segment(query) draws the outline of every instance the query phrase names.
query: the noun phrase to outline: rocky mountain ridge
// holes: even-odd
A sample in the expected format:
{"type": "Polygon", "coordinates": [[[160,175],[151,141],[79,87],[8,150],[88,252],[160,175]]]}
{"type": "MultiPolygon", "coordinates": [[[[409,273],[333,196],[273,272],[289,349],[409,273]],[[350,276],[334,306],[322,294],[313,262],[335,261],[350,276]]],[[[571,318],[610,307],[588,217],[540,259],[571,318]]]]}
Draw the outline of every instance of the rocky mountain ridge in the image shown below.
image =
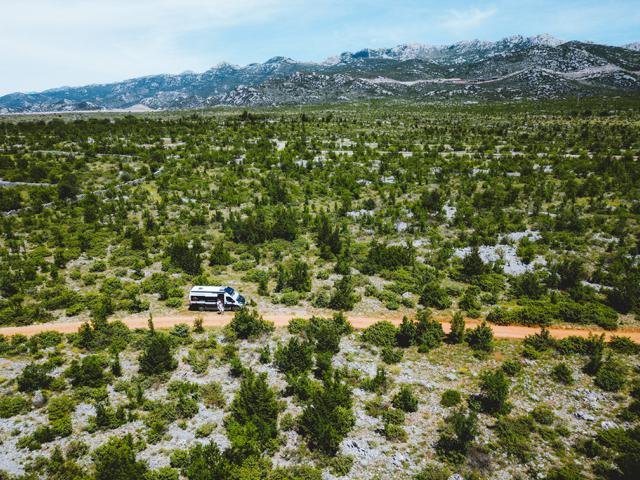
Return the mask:
{"type": "Polygon", "coordinates": [[[321,63],[296,61],[279,55],[264,62],[243,66],[221,63],[202,73],[186,72],[176,75],[163,74],[136,78],[117,83],[58,88],[36,93],[14,93],[0,97],[0,113],[128,109],[167,109],[200,108],[222,105],[240,106],[302,104],[361,101],[371,99],[395,99],[403,101],[427,101],[449,99],[476,100],[493,100],[555,98],[608,94],[615,95],[634,95],[640,93],[640,42],[619,47],[574,41],[561,41],[549,35],[538,35],[533,37],[513,36],[494,42],[475,40],[440,46],[417,44],[404,44],[391,48],[365,49],[355,52],[344,52],[321,63]]]}

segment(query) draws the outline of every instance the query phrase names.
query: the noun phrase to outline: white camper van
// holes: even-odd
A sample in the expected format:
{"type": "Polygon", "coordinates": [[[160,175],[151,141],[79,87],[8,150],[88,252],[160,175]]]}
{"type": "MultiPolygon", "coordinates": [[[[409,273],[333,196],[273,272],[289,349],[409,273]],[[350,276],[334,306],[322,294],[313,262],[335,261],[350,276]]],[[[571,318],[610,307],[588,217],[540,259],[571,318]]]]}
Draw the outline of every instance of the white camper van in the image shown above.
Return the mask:
{"type": "Polygon", "coordinates": [[[225,310],[235,310],[243,308],[246,302],[244,297],[236,292],[233,288],[226,286],[195,286],[190,290],[189,305],[190,310],[204,310],[211,309],[215,310],[217,307],[217,302],[219,298],[223,300],[225,310]]]}

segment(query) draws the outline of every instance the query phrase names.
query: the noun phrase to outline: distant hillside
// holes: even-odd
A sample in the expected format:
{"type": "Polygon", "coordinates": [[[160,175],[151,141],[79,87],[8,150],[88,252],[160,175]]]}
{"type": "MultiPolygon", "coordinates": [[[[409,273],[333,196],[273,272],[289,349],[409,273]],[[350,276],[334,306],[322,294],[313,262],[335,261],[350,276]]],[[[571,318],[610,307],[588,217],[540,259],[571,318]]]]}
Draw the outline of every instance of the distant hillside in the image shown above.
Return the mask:
{"type": "Polygon", "coordinates": [[[240,66],[222,63],[202,73],[185,73],[177,75],[156,75],[107,84],[59,88],[38,93],[15,93],[0,97],[0,113],[146,108],[157,109],[199,108],[220,105],[247,105],[310,104],[328,102],[343,102],[379,98],[391,98],[410,101],[426,101],[432,99],[469,99],[559,98],[576,95],[640,94],[640,42],[619,47],[572,41],[564,42],[545,34],[532,37],[514,36],[494,42],[474,40],[443,46],[408,44],[386,49],[364,49],[357,52],[345,52],[320,63],[300,62],[284,57],[275,57],[263,63],[240,66]]]}

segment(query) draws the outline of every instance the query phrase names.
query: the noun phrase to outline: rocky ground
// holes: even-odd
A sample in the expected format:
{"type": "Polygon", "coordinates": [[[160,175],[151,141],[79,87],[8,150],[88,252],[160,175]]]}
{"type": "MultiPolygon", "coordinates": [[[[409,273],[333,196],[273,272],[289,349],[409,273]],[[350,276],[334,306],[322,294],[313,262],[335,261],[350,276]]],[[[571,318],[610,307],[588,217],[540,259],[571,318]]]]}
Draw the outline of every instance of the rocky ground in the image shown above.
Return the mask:
{"type": "MultiPolygon", "coordinates": [[[[462,393],[463,398],[478,393],[478,376],[481,370],[498,366],[504,359],[513,358],[522,362],[522,372],[512,379],[510,399],[513,406],[512,415],[526,414],[540,404],[548,405],[556,415],[555,425],[564,427],[566,434],[553,442],[541,441],[534,444],[534,454],[529,464],[522,464],[496,446],[496,438],[492,429],[497,419],[487,415],[480,415],[479,447],[474,461],[483,464],[488,478],[505,479],[541,476],[551,466],[559,464],[578,439],[591,436],[596,428],[613,428],[620,422],[614,418],[617,409],[626,403],[626,396],[600,391],[580,369],[585,360],[580,357],[564,357],[574,372],[575,384],[561,387],[550,376],[551,368],[560,360],[522,360],[520,342],[499,341],[497,351],[487,358],[478,359],[467,346],[446,345],[426,354],[408,348],[401,363],[385,366],[393,384],[380,398],[388,404],[401,385],[410,384],[420,400],[418,411],[407,415],[404,427],[407,434],[407,441],[390,442],[381,433],[382,421],[366,413],[366,405],[378,395],[355,387],[354,394],[355,427],[341,444],[341,453],[353,457],[353,465],[347,478],[369,479],[384,478],[407,478],[416,473],[428,462],[439,463],[434,448],[439,428],[451,409],[442,406],[440,400],[444,390],[455,389],[462,393]],[[483,451],[492,451],[490,459],[483,451]]],[[[18,440],[47,422],[46,408],[38,391],[33,397],[34,409],[26,414],[0,420],[0,470],[19,475],[28,464],[40,455],[49,455],[56,445],[66,448],[72,440],[86,443],[91,451],[112,436],[130,433],[144,437],[146,428],[140,418],[114,430],[91,433],[86,429],[96,410],[91,403],[79,402],[72,416],[73,435],[43,445],[42,449],[31,452],[17,447],[18,440]]],[[[168,465],[171,451],[214,440],[222,449],[229,445],[223,424],[225,409],[206,407],[201,401],[198,413],[189,420],[172,424],[160,442],[148,445],[139,455],[153,468],[168,465]],[[196,438],[195,432],[200,426],[211,423],[216,426],[208,437],[196,438]]],[[[228,366],[218,356],[212,360],[206,373],[197,375],[185,360],[189,346],[177,350],[179,365],[166,381],[156,382],[143,393],[149,399],[167,398],[167,384],[173,380],[185,380],[199,384],[219,382],[228,406],[241,381],[230,375],[228,366]]],[[[362,378],[375,376],[377,366],[382,364],[376,348],[362,343],[357,332],[342,339],[340,352],[333,358],[334,368],[347,367],[362,378]]],[[[258,350],[268,343],[272,352],[291,335],[280,327],[268,340],[239,342],[240,357],[244,365],[268,374],[268,383],[280,392],[286,385],[285,378],[272,364],[260,364],[258,350]]],[[[311,458],[302,438],[294,431],[283,431],[281,447],[273,457],[274,465],[309,463],[311,458]]],[[[0,361],[2,395],[11,395],[15,387],[12,381],[29,361],[25,358],[5,358],[0,361]]],[[[120,356],[124,374],[120,381],[127,381],[136,377],[138,352],[126,351],[120,356]]],[[[303,410],[290,397],[284,399],[286,407],[280,418],[288,414],[296,416],[303,410]]],[[[113,406],[126,402],[126,396],[109,385],[109,400],[113,406]]],[[[223,337],[218,329],[195,337],[213,335],[222,343],[223,337]]],[[[80,355],[76,351],[66,349],[67,360],[80,355]]],[[[324,478],[335,478],[327,469],[324,478]]],[[[65,366],[52,373],[60,374],[65,366]]]]}

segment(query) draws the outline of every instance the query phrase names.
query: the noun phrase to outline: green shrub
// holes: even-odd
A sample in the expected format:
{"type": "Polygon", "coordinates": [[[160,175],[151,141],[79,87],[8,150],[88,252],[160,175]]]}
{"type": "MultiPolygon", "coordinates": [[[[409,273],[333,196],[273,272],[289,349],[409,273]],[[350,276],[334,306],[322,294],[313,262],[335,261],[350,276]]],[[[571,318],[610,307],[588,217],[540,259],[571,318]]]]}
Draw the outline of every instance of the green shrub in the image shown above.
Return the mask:
{"type": "Polygon", "coordinates": [[[451,475],[450,471],[444,467],[441,467],[433,465],[427,465],[417,475],[413,476],[413,480],[448,480],[451,475]]]}
{"type": "Polygon", "coordinates": [[[414,321],[409,320],[407,316],[403,316],[402,322],[397,331],[396,336],[396,342],[398,346],[405,348],[409,347],[415,344],[416,330],[416,325],[414,321]]]}
{"type": "Polygon", "coordinates": [[[390,423],[385,423],[383,429],[383,434],[386,439],[393,442],[404,442],[407,440],[408,436],[405,430],[402,426],[390,423]]]}
{"type": "Polygon", "coordinates": [[[127,422],[127,413],[124,406],[120,406],[116,409],[102,402],[98,402],[96,405],[96,415],[92,422],[91,430],[108,430],[117,428],[123,425],[127,422]]]}
{"type": "Polygon", "coordinates": [[[418,346],[418,351],[425,353],[442,345],[445,336],[441,323],[431,317],[431,313],[428,309],[424,309],[417,312],[417,318],[415,342],[418,346]]]}
{"type": "Polygon", "coordinates": [[[451,306],[451,300],[448,295],[446,290],[440,286],[436,281],[426,284],[420,296],[419,303],[424,306],[434,308],[441,310],[445,309],[451,306]]]}
{"type": "Polygon", "coordinates": [[[465,337],[465,321],[463,316],[461,312],[457,311],[454,315],[451,322],[450,331],[447,337],[447,341],[452,344],[458,344],[463,342],[465,337]]]}
{"type": "Polygon", "coordinates": [[[86,308],[86,305],[82,303],[76,303],[72,305],[71,305],[66,309],[65,314],[70,317],[76,316],[83,312],[86,308]]]}
{"type": "Polygon", "coordinates": [[[569,336],[555,341],[554,340],[553,345],[557,352],[563,355],[576,354],[580,354],[585,355],[590,353],[593,351],[595,343],[597,342],[596,338],[592,336],[587,338],[576,336],[569,336]]]}
{"type": "Polygon", "coordinates": [[[509,360],[505,360],[501,366],[501,368],[508,376],[512,377],[519,374],[522,370],[522,365],[519,361],[515,360],[509,360]]]}
{"type": "Polygon", "coordinates": [[[340,380],[339,376],[336,374],[325,379],[322,387],[313,389],[300,418],[300,431],[306,437],[310,447],[328,455],[335,455],[341,442],[355,424],[355,417],[352,411],[352,393],[350,388],[340,380]]]}
{"type": "Polygon", "coordinates": [[[287,328],[292,335],[296,335],[304,333],[307,329],[309,325],[310,321],[308,319],[300,318],[294,318],[289,321],[287,328]]]}
{"type": "Polygon", "coordinates": [[[418,398],[414,394],[411,388],[407,385],[402,385],[400,389],[393,398],[392,403],[394,407],[402,411],[410,413],[411,412],[416,412],[418,408],[418,398]]]}
{"type": "Polygon", "coordinates": [[[509,387],[510,383],[508,378],[502,370],[486,370],[481,372],[480,376],[481,384],[480,382],[481,393],[480,398],[482,405],[484,411],[493,414],[502,414],[507,413],[510,409],[508,402],[509,387]]]}
{"type": "Polygon", "coordinates": [[[472,349],[482,353],[488,353],[493,351],[494,347],[494,338],[493,331],[485,321],[480,325],[479,325],[473,329],[467,330],[466,339],[467,342],[472,349]]]}
{"type": "Polygon", "coordinates": [[[196,317],[194,320],[194,332],[199,334],[200,333],[204,333],[203,321],[203,317],[196,317]]]}
{"type": "Polygon", "coordinates": [[[503,417],[499,419],[495,430],[501,446],[508,454],[514,456],[522,462],[526,462],[531,458],[532,450],[530,435],[534,428],[532,420],[529,416],[522,416],[514,418],[508,417],[503,417]]]}
{"type": "Polygon", "coordinates": [[[587,477],[582,474],[580,467],[574,464],[569,464],[558,467],[554,467],[549,470],[543,480],[585,480],[587,477]]]}
{"type": "Polygon", "coordinates": [[[276,290],[278,293],[287,289],[299,292],[310,292],[312,284],[308,264],[303,261],[297,260],[296,260],[279,265],[278,270],[276,290]]]}
{"type": "Polygon", "coordinates": [[[382,411],[382,420],[385,424],[389,424],[400,425],[404,424],[406,416],[404,411],[394,408],[389,408],[382,411]]]}
{"type": "Polygon", "coordinates": [[[334,288],[328,302],[328,307],[334,310],[345,311],[351,311],[360,300],[360,296],[355,291],[353,278],[349,275],[344,275],[334,284],[334,288]]]}
{"type": "Polygon", "coordinates": [[[391,322],[384,320],[383,321],[379,321],[371,325],[364,330],[363,331],[361,336],[364,341],[380,347],[390,347],[395,346],[396,342],[397,329],[391,322]]]}
{"type": "Polygon", "coordinates": [[[181,308],[183,304],[183,300],[181,298],[175,297],[170,297],[172,298],[168,298],[165,302],[165,305],[170,308],[181,308]]]}
{"type": "Polygon", "coordinates": [[[525,347],[525,352],[531,354],[532,351],[540,353],[548,351],[552,349],[555,345],[555,339],[552,338],[549,331],[547,327],[542,327],[540,332],[525,337],[523,344],[525,347]]]}
{"type": "MultiPolygon", "coordinates": [[[[351,470],[354,460],[352,456],[346,455],[336,455],[328,460],[328,466],[331,473],[339,477],[343,477],[349,474],[351,470]]],[[[308,474],[291,480],[317,480],[314,478],[309,478],[308,474]]],[[[318,472],[318,480],[320,480],[321,474],[322,473],[318,472]]],[[[314,477],[316,474],[314,471],[313,473],[314,477]]]]}
{"type": "Polygon", "coordinates": [[[387,302],[385,306],[388,310],[395,311],[399,309],[400,305],[395,301],[389,301],[391,302],[387,302]]]}
{"type": "Polygon", "coordinates": [[[50,429],[54,437],[65,437],[71,435],[72,431],[72,425],[71,414],[75,409],[75,403],[70,397],[65,396],[51,398],[47,407],[49,422],[50,420],[50,429]]]}
{"type": "Polygon", "coordinates": [[[71,380],[72,385],[77,386],[99,387],[105,385],[106,381],[104,372],[105,362],[100,356],[94,355],[89,355],[84,357],[79,361],[74,359],[69,368],[65,373],[71,380]]]}
{"type": "Polygon", "coordinates": [[[561,362],[555,366],[552,371],[552,375],[553,379],[560,383],[567,385],[572,384],[574,380],[571,368],[565,363],[561,362]]]}
{"type": "Polygon", "coordinates": [[[144,480],[179,480],[179,471],[169,466],[165,466],[158,469],[152,470],[147,472],[144,477],[144,480]]]}
{"type": "Polygon", "coordinates": [[[626,366],[616,359],[612,358],[608,358],[598,370],[595,376],[595,384],[606,391],[615,392],[620,390],[626,383],[627,370],[626,366]]]}
{"type": "Polygon", "coordinates": [[[440,434],[439,438],[436,444],[436,452],[441,456],[451,460],[456,463],[460,463],[465,458],[470,446],[475,439],[478,432],[478,423],[476,413],[472,411],[467,413],[461,407],[446,418],[439,430],[440,434]]]}
{"type": "Polygon", "coordinates": [[[0,418],[8,418],[28,412],[31,408],[31,402],[26,398],[20,395],[7,396],[9,395],[0,397],[0,418]]]}
{"type": "Polygon", "coordinates": [[[396,349],[388,346],[383,348],[381,351],[381,357],[384,363],[389,364],[394,364],[399,362],[403,359],[403,354],[402,350],[396,349]]]}
{"type": "Polygon", "coordinates": [[[166,334],[159,332],[151,331],[148,336],[143,351],[139,357],[140,372],[146,375],[154,375],[173,370],[177,367],[177,362],[173,357],[171,350],[171,342],[166,334]]]}
{"type": "Polygon", "coordinates": [[[130,480],[134,478],[142,478],[148,469],[144,462],[138,461],[137,462],[131,435],[127,435],[123,437],[112,437],[104,444],[96,449],[92,456],[95,468],[95,480],[130,480]]]}
{"type": "Polygon", "coordinates": [[[312,305],[317,308],[328,308],[331,301],[331,297],[329,291],[321,289],[314,294],[312,298],[312,305]]]}
{"type": "Polygon", "coordinates": [[[216,382],[211,382],[209,383],[200,385],[200,396],[202,400],[206,406],[211,407],[224,408],[226,405],[226,401],[220,384],[216,382]]]}
{"type": "MultiPolygon", "coordinates": [[[[185,464],[181,469],[184,477],[190,480],[213,480],[230,478],[231,470],[231,466],[228,459],[223,456],[215,442],[213,441],[205,445],[198,443],[184,454],[172,458],[172,465],[174,460],[185,464]]],[[[251,477],[249,472],[249,479],[251,477]]]]}
{"type": "Polygon", "coordinates": [[[211,422],[200,425],[196,430],[195,433],[196,438],[204,438],[209,436],[214,431],[218,424],[211,422]]]}
{"type": "Polygon", "coordinates": [[[184,323],[180,323],[173,326],[169,333],[174,336],[181,339],[185,339],[189,338],[190,334],[190,329],[188,325],[184,323]]]}
{"type": "Polygon", "coordinates": [[[296,429],[297,425],[297,421],[295,417],[289,412],[288,412],[282,416],[280,420],[280,429],[283,431],[292,431],[296,429]]]}
{"type": "Polygon", "coordinates": [[[26,366],[25,366],[21,373],[17,378],[18,390],[22,392],[31,392],[49,387],[53,379],[48,374],[49,369],[46,366],[32,363],[26,366]]]}
{"type": "Polygon", "coordinates": [[[307,338],[313,345],[316,352],[322,353],[327,352],[333,354],[338,353],[341,336],[352,332],[352,328],[342,313],[336,313],[331,319],[316,317],[311,318],[304,328],[304,332],[307,338]]]}
{"type": "Polygon", "coordinates": [[[260,314],[255,310],[250,310],[245,308],[236,312],[230,324],[230,327],[237,337],[241,339],[246,339],[256,337],[266,333],[272,332],[274,329],[273,323],[264,320],[260,314]]]}
{"type": "Polygon", "coordinates": [[[293,375],[298,375],[311,369],[313,365],[313,348],[310,343],[301,340],[293,336],[285,346],[279,345],[275,353],[275,364],[278,370],[283,373],[293,375]]]}
{"type": "MultiPolygon", "coordinates": [[[[276,468],[269,473],[268,480],[322,480],[322,470],[311,466],[304,465],[300,466],[292,466],[276,468]]],[[[338,472],[335,474],[341,476],[338,472]]]]}
{"type": "Polygon", "coordinates": [[[367,391],[373,392],[382,393],[386,391],[390,384],[390,380],[387,375],[385,367],[378,367],[375,376],[371,378],[364,379],[361,383],[361,388],[367,391]]]}
{"type": "Polygon", "coordinates": [[[277,423],[280,409],[276,397],[275,391],[268,386],[266,373],[256,374],[249,370],[245,374],[230,406],[230,414],[225,420],[225,425],[230,438],[232,450],[246,448],[246,442],[255,442],[259,449],[256,453],[260,454],[264,451],[272,448],[278,433],[277,423]]]}
{"type": "Polygon", "coordinates": [[[268,344],[258,350],[259,356],[259,362],[264,365],[268,364],[272,362],[272,357],[270,348],[268,344]]]}
{"type": "Polygon", "coordinates": [[[300,301],[302,297],[298,292],[294,291],[289,291],[281,294],[281,295],[274,297],[274,303],[279,303],[283,304],[287,306],[293,306],[297,305],[300,301]]]}
{"type": "Polygon", "coordinates": [[[529,413],[535,421],[540,424],[545,425],[550,425],[556,420],[556,416],[553,411],[549,406],[545,405],[538,405],[529,413]]]}
{"type": "Polygon", "coordinates": [[[443,392],[440,402],[442,406],[447,407],[451,407],[460,404],[462,400],[460,392],[456,390],[450,390],[443,392]]]}
{"type": "Polygon", "coordinates": [[[631,355],[640,353],[640,345],[632,340],[628,337],[622,336],[612,336],[608,343],[608,346],[617,353],[631,355]]]}
{"type": "Polygon", "coordinates": [[[207,372],[209,364],[209,352],[200,350],[190,349],[188,353],[186,358],[186,362],[191,366],[194,373],[197,374],[203,374],[207,372]]]}

